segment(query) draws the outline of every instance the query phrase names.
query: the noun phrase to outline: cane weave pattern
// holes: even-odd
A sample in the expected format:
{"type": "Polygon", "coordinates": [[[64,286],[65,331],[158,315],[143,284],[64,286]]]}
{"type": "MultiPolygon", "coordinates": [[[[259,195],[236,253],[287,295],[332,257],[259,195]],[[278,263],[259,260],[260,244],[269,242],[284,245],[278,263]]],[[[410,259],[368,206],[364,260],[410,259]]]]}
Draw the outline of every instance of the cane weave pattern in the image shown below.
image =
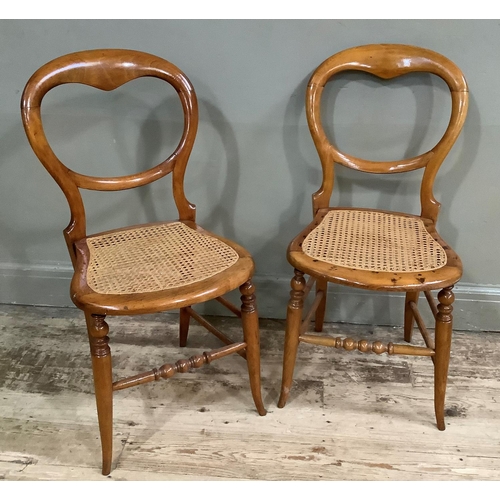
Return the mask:
{"type": "Polygon", "coordinates": [[[196,231],[179,222],[128,229],[86,239],[91,257],[87,271],[87,284],[94,291],[103,294],[123,294],[153,292],[170,289],[195,283],[211,277],[227,269],[237,262],[239,257],[235,250],[220,240],[196,231]]]}
{"type": "Polygon", "coordinates": [[[422,220],[417,218],[370,211],[348,210],[334,210],[328,212],[320,224],[305,239],[302,246],[304,253],[312,258],[335,265],[362,270],[390,272],[415,272],[430,271],[444,266],[447,261],[446,253],[442,247],[427,231],[422,220]]]}

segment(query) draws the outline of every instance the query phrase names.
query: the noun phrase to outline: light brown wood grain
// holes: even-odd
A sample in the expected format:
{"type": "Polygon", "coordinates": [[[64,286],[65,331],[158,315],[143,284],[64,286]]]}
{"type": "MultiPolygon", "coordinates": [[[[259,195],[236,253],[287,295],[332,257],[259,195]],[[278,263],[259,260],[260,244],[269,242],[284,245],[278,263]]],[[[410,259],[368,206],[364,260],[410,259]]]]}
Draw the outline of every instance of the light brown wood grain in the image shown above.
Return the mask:
{"type": "MultiPolygon", "coordinates": [[[[113,49],[98,49],[64,55],[44,65],[35,72],[26,84],[21,101],[22,122],[30,144],[37,157],[64,192],[70,208],[70,222],[63,232],[74,269],[70,290],[71,300],[85,313],[90,343],[103,457],[102,474],[107,475],[111,470],[112,445],[113,381],[106,315],[128,315],[147,314],[181,308],[179,331],[181,346],[186,346],[189,328],[189,306],[217,298],[234,313],[238,308],[219,297],[239,287],[242,292],[242,305],[241,316],[245,342],[231,344],[223,350],[224,354],[246,352],[251,391],[259,415],[266,414],[260,391],[260,359],[258,319],[254,286],[251,281],[255,265],[250,254],[238,244],[222,237],[209,233],[195,223],[195,206],[187,200],[184,190],[185,169],[196,137],[198,122],[198,107],[196,94],[190,81],[182,71],[170,62],[150,54],[131,50],[113,49]],[[132,286],[124,293],[114,290],[107,292],[93,289],[87,280],[91,258],[88,242],[90,237],[110,235],[126,228],[120,228],[95,235],[87,235],[85,211],[80,190],[116,191],[140,187],[163,178],[168,174],[172,175],[173,194],[180,222],[192,230],[215,239],[229,247],[237,257],[231,265],[207,277],[185,284],[148,291],[136,292],[132,286]],[[157,78],[172,86],[178,94],[184,113],[183,131],[178,145],[167,159],[146,171],[122,177],[96,177],[73,171],[58,158],[48,143],[42,123],[41,104],[46,93],[60,85],[78,83],[91,86],[104,91],[112,91],[132,80],[145,77],[157,78]]],[[[220,358],[220,349],[168,364],[162,364],[159,373],[155,369],[115,382],[114,387],[123,388],[185,372],[220,358]]],[[[192,263],[183,264],[180,256],[176,254],[177,260],[172,266],[188,268],[192,263]]],[[[127,228],[136,229],[160,224],[156,222],[127,228]]],[[[212,334],[219,331],[205,322],[212,334]]],[[[122,267],[117,266],[117,273],[125,272],[122,267]]],[[[218,336],[228,343],[226,337],[219,333],[218,336]]],[[[135,265],[131,271],[140,274],[135,265]]]]}
{"type": "Polygon", "coordinates": [[[460,133],[467,114],[468,104],[468,88],[464,75],[454,63],[442,55],[430,50],[413,46],[393,44],[375,44],[351,48],[334,55],[326,60],[315,70],[308,83],[306,99],[306,114],[310,131],[319,155],[323,169],[323,182],[321,188],[313,196],[314,214],[319,209],[328,207],[334,183],[334,162],[357,170],[374,173],[393,173],[407,171],[425,167],[421,190],[422,216],[436,222],[440,204],[434,199],[432,188],[436,173],[460,133]],[[385,162],[374,162],[353,157],[341,151],[328,140],[321,121],[321,99],[325,85],[339,73],[349,70],[366,72],[384,79],[389,79],[413,72],[423,72],[435,74],[446,82],[450,90],[452,102],[452,107],[449,125],[440,141],[429,151],[414,158],[385,162]]]}
{"type": "MultiPolygon", "coordinates": [[[[468,87],[464,76],[459,68],[444,56],[428,49],[398,44],[372,44],[344,50],[328,58],[314,70],[306,89],[306,115],[309,129],[321,163],[323,177],[321,186],[313,195],[313,221],[290,242],[287,252],[287,260],[295,270],[295,277],[309,275],[319,291],[323,291],[326,296],[328,282],[375,291],[405,292],[406,296],[404,315],[404,339],[409,343],[412,339],[413,324],[415,319],[426,343],[426,347],[385,344],[368,340],[312,335],[304,335],[311,317],[316,312],[316,331],[322,331],[325,305],[324,298],[314,302],[303,315],[303,300],[298,300],[300,292],[296,281],[292,280],[292,298],[288,306],[281,393],[278,405],[282,409],[290,394],[299,342],[318,344],[365,352],[430,356],[434,364],[435,376],[435,411],[438,429],[444,430],[444,404],[447,375],[450,358],[453,293],[451,289],[462,277],[462,263],[455,251],[441,238],[436,228],[440,204],[434,197],[433,186],[437,172],[462,130],[468,110],[468,87]],[[341,150],[329,140],[322,123],[321,102],[327,83],[346,70],[364,72],[386,80],[413,72],[430,73],[439,77],[447,84],[451,99],[451,112],[448,125],[442,137],[433,148],[417,156],[389,161],[374,161],[357,158],[341,150]],[[373,266],[346,267],[337,260],[305,251],[308,237],[312,234],[318,247],[331,254],[338,251],[335,246],[344,246],[361,260],[365,257],[353,230],[332,225],[318,233],[314,233],[324,220],[338,220],[354,207],[330,207],[330,201],[334,185],[334,169],[337,164],[369,174],[395,174],[424,168],[420,190],[421,214],[417,215],[356,207],[356,211],[375,214],[391,217],[403,216],[414,224],[425,228],[424,234],[432,243],[437,242],[446,260],[441,266],[416,267],[416,271],[405,268],[390,272],[379,263],[382,259],[382,247],[391,237],[369,234],[366,239],[380,241],[369,250],[375,255],[373,266]],[[431,339],[417,308],[417,301],[420,291],[424,292],[435,318],[436,341],[431,339]],[[436,307],[430,294],[430,290],[439,290],[440,304],[436,307]],[[340,218],[324,219],[333,215],[340,218]],[[329,246],[329,241],[335,241],[335,245],[329,246]]],[[[408,254],[416,261],[414,247],[408,254]]],[[[414,240],[420,242],[424,239],[414,233],[414,240]]],[[[405,246],[398,241],[389,244],[405,246]]]]}

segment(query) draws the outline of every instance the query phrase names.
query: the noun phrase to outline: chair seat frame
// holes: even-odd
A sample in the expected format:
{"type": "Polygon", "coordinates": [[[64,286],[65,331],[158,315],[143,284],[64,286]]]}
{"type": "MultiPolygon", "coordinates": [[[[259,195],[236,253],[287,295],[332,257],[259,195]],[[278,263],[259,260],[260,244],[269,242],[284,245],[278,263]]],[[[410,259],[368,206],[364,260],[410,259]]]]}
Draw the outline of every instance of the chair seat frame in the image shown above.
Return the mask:
{"type": "Polygon", "coordinates": [[[237,244],[203,230],[195,221],[196,207],[187,200],[184,191],[184,174],[197,132],[198,120],[197,98],[189,79],[175,66],[162,58],[142,52],[119,49],[97,49],[65,55],[46,64],[34,73],[25,87],[21,102],[22,121],[29,141],[37,157],[62,189],[68,202],[71,214],[70,222],[63,232],[75,272],[71,284],[71,299],[85,314],[90,345],[97,410],[102,449],[102,475],[109,475],[112,466],[113,414],[113,392],[155,380],[166,379],[235,353],[246,359],[252,396],[259,415],[266,415],[261,394],[259,327],[254,286],[252,282],[254,263],[249,253],[237,244]],[[143,186],[162,178],[172,173],[173,196],[179,215],[178,220],[196,231],[217,238],[234,249],[238,255],[238,261],[227,269],[210,278],[174,289],[149,293],[137,293],[122,295],[97,293],[87,285],[87,269],[89,258],[87,242],[85,211],[80,190],[116,191],[143,186]],[[173,86],[179,97],[184,113],[184,129],[178,145],[175,150],[166,160],[144,172],[116,177],[94,177],[75,172],[62,163],[50,147],[44,132],[41,116],[41,102],[46,93],[58,85],[79,83],[105,91],[112,91],[132,80],[143,77],[157,78],[173,86]],[[107,315],[134,315],[173,310],[180,309],[179,324],[180,347],[186,346],[190,320],[194,319],[226,345],[220,348],[150,370],[121,380],[113,381],[108,325],[105,320],[107,315]],[[194,310],[192,305],[215,299],[242,320],[243,341],[233,341],[194,310]],[[240,309],[222,296],[238,287],[240,291],[242,304],[240,309]]]}
{"type": "Polygon", "coordinates": [[[453,287],[462,275],[462,264],[459,257],[437,232],[436,227],[440,204],[433,196],[433,186],[437,171],[461,132],[466,117],[468,105],[468,87],[462,72],[453,62],[436,52],[413,46],[394,44],[377,44],[351,48],[334,55],[323,62],[313,73],[309,81],[306,94],[306,114],[310,131],[322,165],[323,179],[321,187],[312,197],[314,220],[289,244],[286,258],[294,268],[287,314],[281,391],[278,406],[283,409],[290,395],[299,342],[367,353],[420,356],[430,357],[434,364],[434,405],[438,430],[445,430],[444,408],[452,335],[453,287]],[[339,266],[313,259],[303,251],[302,245],[306,237],[318,226],[329,211],[346,209],[348,207],[329,207],[330,200],[334,185],[334,164],[373,174],[393,174],[424,168],[420,192],[421,216],[397,213],[399,215],[418,217],[423,223],[428,233],[446,252],[447,261],[444,266],[430,271],[412,272],[393,272],[364,270],[339,266]],[[380,162],[360,159],[339,150],[327,137],[321,119],[321,99],[325,85],[338,74],[345,71],[362,71],[386,80],[413,72],[422,72],[434,74],[446,82],[451,94],[451,115],[445,134],[431,150],[410,159],[380,162]],[[310,323],[314,317],[314,332],[322,332],[326,308],[328,282],[364,289],[405,293],[404,326],[404,340],[410,344],[415,321],[423,338],[425,346],[337,338],[309,333],[310,323]],[[434,340],[425,325],[417,305],[420,292],[424,294],[435,320],[434,340]],[[315,285],[316,293],[309,310],[304,314],[304,302],[315,285]],[[432,290],[439,290],[436,303],[432,290]],[[305,274],[310,276],[306,283],[305,274]]]}

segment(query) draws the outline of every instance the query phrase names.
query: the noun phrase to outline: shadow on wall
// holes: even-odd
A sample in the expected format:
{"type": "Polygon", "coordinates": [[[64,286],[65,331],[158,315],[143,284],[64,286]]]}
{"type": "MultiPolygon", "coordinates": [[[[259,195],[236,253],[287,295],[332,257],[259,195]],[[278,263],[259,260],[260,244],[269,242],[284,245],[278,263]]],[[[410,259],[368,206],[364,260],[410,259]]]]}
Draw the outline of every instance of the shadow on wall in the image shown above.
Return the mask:
{"type": "MultiPolygon", "coordinates": [[[[138,88],[126,88],[137,82],[131,82],[109,94],[90,87],[72,86],[77,91],[63,92],[54,99],[50,92],[44,101],[42,116],[49,142],[63,163],[73,170],[89,175],[102,176],[119,176],[147,170],[167,158],[174,150],[181,136],[183,127],[183,114],[179,99],[175,92],[166,99],[164,91],[152,106],[147,93],[135,92],[138,88]]],[[[12,208],[8,214],[0,219],[1,240],[7,265],[22,266],[25,270],[37,267],[62,269],[69,273],[70,261],[61,232],[69,221],[69,211],[64,195],[32,152],[23,130],[19,115],[19,123],[0,139],[2,158],[14,156],[24,157],[17,172],[3,172],[3,203],[12,208]],[[23,214],[33,215],[23,219],[23,214]]],[[[224,115],[209,99],[202,97],[199,101],[201,133],[210,136],[205,141],[211,147],[196,150],[199,134],[187,168],[186,186],[187,196],[192,191],[206,200],[197,221],[206,222],[206,228],[230,238],[235,236],[234,215],[239,182],[240,160],[234,132],[224,115]]],[[[89,224],[87,230],[89,234],[113,228],[157,220],[172,220],[178,217],[172,194],[171,177],[167,176],[164,180],[132,190],[113,192],[82,191],[89,224]]],[[[15,283],[12,283],[12,302],[19,302],[15,283]]]]}
{"type": "Polygon", "coordinates": [[[264,240],[260,250],[253,255],[256,261],[264,261],[270,255],[274,256],[279,255],[285,262],[287,247],[292,238],[299,232],[299,227],[296,223],[300,220],[306,203],[310,206],[310,194],[305,191],[303,187],[318,179],[317,168],[311,165],[304,155],[300,145],[301,132],[306,124],[301,122],[304,117],[304,94],[309,76],[296,87],[287,104],[283,121],[283,140],[285,157],[290,176],[289,177],[292,188],[291,203],[281,211],[279,217],[278,232],[270,239],[264,240]]]}

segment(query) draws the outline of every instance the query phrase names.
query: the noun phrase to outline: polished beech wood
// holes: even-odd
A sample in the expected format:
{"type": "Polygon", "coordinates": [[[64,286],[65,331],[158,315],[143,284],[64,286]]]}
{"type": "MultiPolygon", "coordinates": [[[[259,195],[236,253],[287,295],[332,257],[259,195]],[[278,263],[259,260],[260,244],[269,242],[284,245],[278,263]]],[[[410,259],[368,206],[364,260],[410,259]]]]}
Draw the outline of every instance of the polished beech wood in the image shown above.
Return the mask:
{"type": "Polygon", "coordinates": [[[436,222],[440,204],[434,199],[432,188],[437,171],[459,135],[466,117],[468,105],[468,89],[466,81],[460,69],[452,62],[436,52],[417,47],[393,44],[380,44],[351,48],[334,55],[323,62],[315,71],[309,81],[306,98],[306,111],[309,127],[323,167],[323,182],[321,188],[313,196],[313,205],[315,214],[318,209],[328,207],[334,183],[334,163],[365,172],[378,173],[389,173],[404,172],[425,167],[421,190],[422,216],[436,222]],[[452,104],[450,122],[442,138],[431,150],[413,158],[395,161],[375,162],[356,158],[341,151],[328,140],[321,121],[321,99],[325,85],[336,75],[349,70],[360,71],[374,75],[384,79],[390,79],[413,72],[425,72],[434,74],[444,80],[450,89],[452,104]]]}
{"type": "Polygon", "coordinates": [[[221,296],[216,298],[216,300],[226,307],[229,310],[238,317],[241,318],[241,310],[224,297],[221,296]]]}
{"type": "MultiPolygon", "coordinates": [[[[223,333],[190,307],[186,307],[185,310],[189,316],[196,320],[198,323],[209,331],[226,345],[234,345],[235,343],[234,341],[223,333]]],[[[246,359],[246,353],[245,348],[241,351],[236,352],[241,356],[246,359]]]]}
{"type": "Polygon", "coordinates": [[[197,132],[198,120],[198,108],[196,94],[188,78],[173,64],[154,55],[130,50],[112,49],[101,49],[73,53],[58,58],[42,66],[29,80],[22,95],[21,108],[23,125],[30,144],[38,158],[64,192],[70,208],[70,222],[63,232],[74,270],[69,294],[76,306],[84,311],[87,322],[90,344],[103,457],[102,474],[110,474],[112,459],[112,392],[187,371],[233,353],[239,354],[247,360],[251,391],[258,413],[264,416],[266,412],[261,398],[259,329],[254,286],[251,281],[254,271],[254,263],[250,254],[238,244],[204,230],[195,223],[196,207],[186,199],[184,188],[184,174],[197,132]],[[215,238],[227,246],[233,258],[229,266],[213,275],[185,285],[144,292],[97,292],[88,285],[87,278],[92,257],[88,242],[90,237],[109,236],[124,229],[149,231],[157,222],[108,231],[94,235],[87,235],[85,210],[80,190],[117,191],[143,186],[162,178],[171,173],[173,194],[178,213],[178,221],[197,233],[215,238]],[[183,131],[178,145],[169,157],[150,169],[136,174],[118,177],[97,177],[75,172],[58,158],[48,143],[42,123],[41,106],[45,94],[59,85],[77,83],[91,86],[104,91],[111,91],[132,80],[144,77],[157,78],[171,85],[178,94],[184,113],[183,131]],[[161,368],[113,382],[107,323],[103,320],[108,315],[131,315],[155,313],[180,308],[179,341],[181,348],[187,344],[191,316],[227,345],[219,349],[170,364],[164,364],[161,368]],[[234,342],[194,311],[191,306],[214,298],[242,319],[244,342],[234,342]],[[242,311],[221,296],[238,288],[242,291],[242,311]]]}
{"type": "MultiPolygon", "coordinates": [[[[87,284],[87,272],[90,259],[90,254],[85,239],[75,244],[76,256],[75,271],[70,288],[71,299],[78,307],[99,314],[127,315],[136,314],[145,314],[183,308],[193,304],[215,299],[237,288],[254,273],[254,263],[250,254],[242,247],[234,242],[205,230],[194,222],[182,220],[187,226],[201,233],[217,238],[233,248],[240,258],[234,265],[212,277],[197,283],[176,287],[174,293],[170,290],[163,290],[154,292],[126,294],[103,294],[93,291],[87,284]]],[[[96,236],[113,233],[124,229],[122,228],[92,235],[96,236]]],[[[129,228],[145,227],[156,223],[138,225],[129,228]]]]}
{"type": "Polygon", "coordinates": [[[185,197],[183,183],[185,169],[195,139],[198,122],[197,102],[193,87],[187,78],[177,67],[161,58],[141,52],[126,50],[103,49],[86,51],[66,55],[58,58],[42,66],[29,80],[23,93],[21,106],[23,122],[29,141],[39,159],[62,189],[70,206],[71,220],[64,233],[70,253],[74,258],[73,245],[86,236],[85,212],[79,189],[85,189],[109,191],[128,189],[148,184],[172,172],[173,176],[173,195],[179,212],[180,220],[195,220],[195,207],[185,197]],[[184,112],[185,119],[183,134],[176,149],[166,160],[146,171],[127,176],[115,177],[97,177],[85,175],[75,172],[62,163],[50,147],[43,129],[41,114],[41,102],[46,93],[57,86],[70,83],[79,83],[107,91],[113,90],[128,82],[141,77],[152,77],[160,79],[172,85],[178,93],[184,112]]]}
{"type": "Polygon", "coordinates": [[[173,376],[177,373],[185,373],[192,369],[199,368],[205,364],[209,364],[213,361],[242,350],[246,344],[241,342],[207,352],[204,352],[200,355],[195,355],[187,359],[178,360],[175,364],[165,364],[156,370],[156,368],[144,373],[128,377],[112,384],[113,392],[127,388],[162,379],[167,379],[173,376]]]}
{"type": "Polygon", "coordinates": [[[438,311],[435,301],[430,290],[424,290],[424,293],[431,310],[432,313],[435,319],[436,319],[438,311]]]}
{"type": "MultiPolygon", "coordinates": [[[[447,259],[446,265],[436,270],[417,272],[391,272],[364,270],[338,266],[312,258],[303,252],[302,245],[309,233],[316,228],[330,210],[347,210],[346,207],[319,209],[313,220],[289,245],[287,255],[289,263],[296,268],[306,270],[307,274],[320,279],[326,279],[331,282],[369,290],[392,291],[398,291],[402,292],[432,290],[455,284],[460,278],[462,274],[462,264],[460,258],[448,244],[438,234],[432,221],[413,216],[422,220],[426,229],[435,240],[440,243],[446,253],[447,259]]],[[[397,215],[409,215],[400,212],[384,212],[397,215]]],[[[369,209],[355,207],[359,211],[364,211],[369,209]]],[[[381,210],[369,210],[373,212],[385,213],[381,210]]]]}
{"type": "MultiPolygon", "coordinates": [[[[242,360],[234,355],[212,364],[209,394],[192,379],[197,374],[177,375],[154,388],[148,385],[115,394],[115,442],[121,455],[111,479],[135,481],[161,480],[170,486],[179,481],[199,481],[200,488],[209,480],[311,481],[307,485],[314,487],[314,481],[367,480],[395,481],[448,480],[498,480],[500,467],[499,444],[500,334],[493,332],[454,331],[452,355],[448,382],[451,399],[446,404],[445,422],[451,424],[447,436],[433,429],[429,413],[433,406],[429,358],[376,355],[302,344],[296,368],[297,388],[293,387],[286,410],[271,409],[268,417],[259,418],[245,415],[249,400],[241,391],[242,360]],[[175,383],[176,393],[186,396],[161,401],[161,393],[169,383],[175,383]],[[213,402],[224,397],[224,387],[232,387],[231,408],[213,402]],[[154,401],[145,397],[151,388],[155,394],[154,401]]],[[[90,424],[95,420],[95,410],[88,394],[88,368],[81,358],[84,337],[67,340],[60,323],[82,324],[76,310],[0,305],[0,320],[2,363],[0,379],[0,470],[7,480],[93,480],[99,475],[92,467],[97,450],[90,424]],[[66,418],[72,412],[78,412],[77,422],[66,418]],[[29,331],[29,342],[19,333],[29,331]],[[86,436],[83,447],[78,445],[81,436],[86,436]]],[[[145,317],[113,317],[110,330],[128,333],[112,336],[113,368],[127,374],[148,370],[151,335],[163,336],[156,315],[145,317]]],[[[264,402],[274,394],[277,371],[281,371],[282,338],[286,321],[274,320],[261,324],[261,348],[264,402]]],[[[372,335],[363,334],[363,326],[343,324],[325,325],[325,335],[402,343],[392,327],[374,326],[372,335]]],[[[165,325],[171,340],[162,349],[166,361],[180,358],[177,342],[178,325],[165,325]]],[[[214,325],[238,339],[240,320],[216,317],[214,325]]],[[[203,329],[191,327],[189,344],[203,342],[203,329]]],[[[191,486],[184,482],[183,497],[194,494],[191,486]]]]}
{"type": "Polygon", "coordinates": [[[435,341],[435,360],[434,395],[436,419],[439,430],[445,430],[444,413],[444,406],[451,347],[452,331],[452,315],[454,298],[454,294],[451,287],[447,287],[439,292],[438,297],[439,303],[437,307],[438,311],[436,320],[435,341]]]}
{"type": "Polygon", "coordinates": [[[293,375],[298,348],[301,324],[302,314],[304,303],[304,289],[306,285],[303,272],[295,268],[294,275],[291,281],[291,289],[286,321],[285,332],[284,354],[281,392],[278,404],[280,408],[284,407],[287,401],[292,383],[293,375]]]}
{"type": "Polygon", "coordinates": [[[258,315],[256,306],[255,285],[249,280],[243,284],[239,288],[242,303],[241,312],[241,318],[243,326],[244,339],[246,344],[246,356],[252,394],[258,413],[262,416],[266,415],[266,411],[262,399],[261,391],[260,368],[260,344],[258,315]]]}
{"type": "Polygon", "coordinates": [[[316,295],[311,307],[302,323],[300,331],[301,334],[307,331],[311,320],[313,316],[317,311],[317,310],[325,298],[325,294],[320,290],[316,295]]]}
{"type": "Polygon", "coordinates": [[[417,305],[416,302],[410,301],[409,304],[410,310],[417,324],[419,330],[422,336],[427,347],[434,349],[435,345],[428,330],[424,323],[424,322],[417,305]]]}
{"type": "Polygon", "coordinates": [[[108,336],[109,328],[105,320],[105,316],[92,315],[85,313],[89,338],[94,382],[96,402],[102,449],[102,474],[107,475],[110,473],[112,460],[112,428],[113,408],[112,393],[113,389],[112,384],[112,372],[111,355],[108,336]]]}
{"type": "Polygon", "coordinates": [[[412,341],[412,337],[414,322],[415,317],[412,309],[410,303],[412,302],[416,304],[418,301],[419,296],[419,292],[412,291],[406,293],[405,301],[404,324],[404,339],[407,343],[412,341]]]}
{"type": "MultiPolygon", "coordinates": [[[[461,132],[468,110],[468,89],[464,76],[458,67],[444,56],[429,50],[411,46],[392,44],[376,44],[347,49],[327,59],[313,72],[306,89],[306,115],[310,131],[321,162],[323,176],[320,188],[313,195],[313,221],[291,241],[287,251],[287,259],[295,271],[287,313],[281,394],[278,406],[283,407],[289,397],[298,346],[302,342],[364,352],[426,356],[430,356],[435,366],[435,410],[438,429],[444,430],[444,401],[450,352],[452,287],[462,277],[462,264],[460,258],[438,233],[436,227],[440,206],[433,194],[434,181],[439,168],[461,132]],[[339,74],[348,71],[359,71],[387,80],[413,72],[432,73],[447,83],[451,98],[451,112],[449,122],[444,134],[433,148],[415,157],[391,161],[374,161],[357,158],[341,150],[327,138],[321,118],[321,100],[326,85],[339,74]],[[420,192],[421,211],[418,215],[355,207],[356,211],[376,212],[378,218],[402,216],[414,218],[413,225],[420,227],[422,222],[427,234],[440,245],[446,255],[446,263],[440,267],[422,267],[431,270],[391,272],[382,270],[345,267],[312,256],[308,255],[302,247],[308,245],[306,239],[324,221],[341,220],[342,210],[353,210],[353,207],[330,207],[330,201],[334,185],[334,164],[371,174],[394,174],[423,168],[420,192]],[[316,318],[315,331],[322,332],[328,282],[364,289],[405,293],[404,326],[404,341],[411,342],[415,320],[427,347],[371,342],[365,340],[343,339],[307,334],[312,316],[316,318]],[[432,339],[417,308],[417,303],[420,292],[424,293],[435,319],[436,341],[432,339]],[[303,305],[308,292],[316,283],[316,298],[303,317],[303,305]],[[430,290],[441,290],[437,308],[430,290]],[[304,274],[310,276],[305,288],[304,274]]],[[[314,238],[328,238],[328,234],[315,231],[314,238]]]]}

